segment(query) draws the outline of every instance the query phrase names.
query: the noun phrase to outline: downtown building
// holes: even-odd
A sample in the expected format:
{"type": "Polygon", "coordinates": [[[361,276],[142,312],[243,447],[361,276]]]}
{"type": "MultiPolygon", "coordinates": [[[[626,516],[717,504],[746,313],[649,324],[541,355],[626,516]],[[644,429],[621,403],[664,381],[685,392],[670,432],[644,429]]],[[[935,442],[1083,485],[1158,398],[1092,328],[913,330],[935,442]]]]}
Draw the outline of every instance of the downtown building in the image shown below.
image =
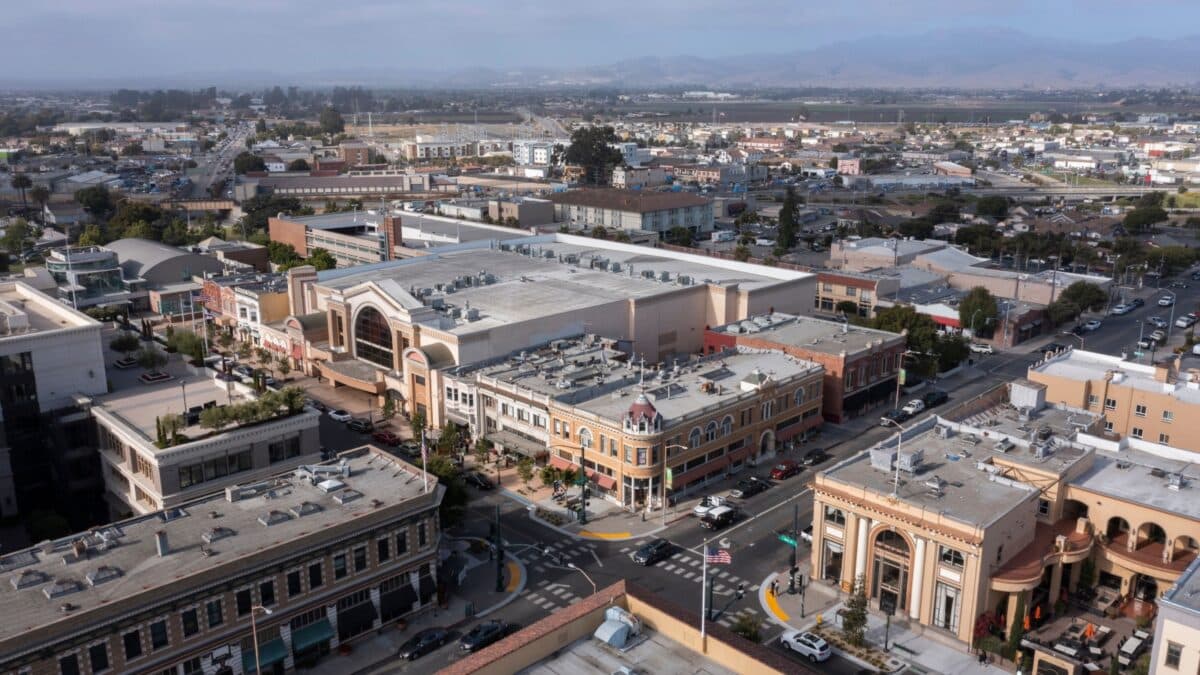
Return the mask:
{"type": "Polygon", "coordinates": [[[233,486],[164,510],[121,521],[0,557],[6,583],[0,585],[0,608],[8,618],[0,627],[0,672],[51,675],[82,673],[217,673],[235,675],[259,671],[282,672],[311,667],[341,645],[430,609],[437,591],[438,508],[445,489],[416,470],[373,447],[363,447],[322,465],[309,465],[259,481],[233,486]]]}
{"type": "MultiPolygon", "coordinates": [[[[1200,555],[1199,464],[1180,461],[1170,454],[1117,446],[1106,440],[1101,415],[1047,400],[1047,386],[1023,379],[999,387],[942,415],[932,416],[815,476],[812,579],[849,591],[861,582],[872,609],[904,617],[967,648],[976,644],[979,622],[997,625],[1005,636],[1023,624],[1022,607],[1028,615],[1079,611],[1100,625],[1116,617],[1153,618],[1162,595],[1200,555]]],[[[1034,651],[1034,672],[1040,661],[1053,662],[1065,672],[1081,672],[1082,662],[1046,644],[1028,639],[1021,644],[1034,651]]]]}
{"type": "Polygon", "coordinates": [[[733,349],[702,357],[686,357],[649,369],[616,341],[593,336],[556,341],[490,362],[451,370],[443,377],[447,420],[467,426],[475,437],[487,438],[501,448],[561,469],[586,470],[594,494],[626,507],[647,510],[661,507],[663,495],[689,493],[708,483],[772,459],[779,448],[821,424],[822,367],[778,352],[733,349]]]}

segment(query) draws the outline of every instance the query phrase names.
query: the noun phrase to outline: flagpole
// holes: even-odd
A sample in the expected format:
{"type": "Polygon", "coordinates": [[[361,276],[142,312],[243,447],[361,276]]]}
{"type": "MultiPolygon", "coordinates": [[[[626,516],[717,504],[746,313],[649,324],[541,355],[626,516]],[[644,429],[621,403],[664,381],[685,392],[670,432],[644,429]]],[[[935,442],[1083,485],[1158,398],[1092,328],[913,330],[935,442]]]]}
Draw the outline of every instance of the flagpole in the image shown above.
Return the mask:
{"type": "Polygon", "coordinates": [[[421,449],[423,478],[423,484],[424,492],[428,493],[428,477],[426,465],[427,449],[424,429],[421,432],[421,449]]]}
{"type": "Polygon", "coordinates": [[[702,582],[700,587],[702,598],[702,608],[700,629],[701,635],[701,653],[706,653],[706,620],[708,608],[707,607],[707,597],[705,591],[707,580],[706,576],[707,570],[707,561],[709,549],[707,539],[703,545],[702,582]]]}

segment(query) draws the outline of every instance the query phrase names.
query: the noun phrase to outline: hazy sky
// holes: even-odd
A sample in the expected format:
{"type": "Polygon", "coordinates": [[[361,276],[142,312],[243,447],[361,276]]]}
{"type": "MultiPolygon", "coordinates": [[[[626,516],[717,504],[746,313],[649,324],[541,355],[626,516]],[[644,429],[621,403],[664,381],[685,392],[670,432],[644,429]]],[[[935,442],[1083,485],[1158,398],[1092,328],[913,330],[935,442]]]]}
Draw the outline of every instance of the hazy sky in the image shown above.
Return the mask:
{"type": "Polygon", "coordinates": [[[799,0],[609,0],[598,3],[567,0],[17,0],[4,3],[5,79],[115,78],[257,71],[300,74],[366,68],[431,70],[477,66],[501,67],[535,65],[564,66],[603,64],[631,57],[690,55],[715,56],[808,48],[840,40],[883,34],[917,34],[936,29],[998,27],[1086,42],[1105,42],[1137,37],[1177,38],[1200,32],[1200,3],[1195,0],[1088,1],[1034,0],[855,0],[851,2],[806,2],[799,0]]]}

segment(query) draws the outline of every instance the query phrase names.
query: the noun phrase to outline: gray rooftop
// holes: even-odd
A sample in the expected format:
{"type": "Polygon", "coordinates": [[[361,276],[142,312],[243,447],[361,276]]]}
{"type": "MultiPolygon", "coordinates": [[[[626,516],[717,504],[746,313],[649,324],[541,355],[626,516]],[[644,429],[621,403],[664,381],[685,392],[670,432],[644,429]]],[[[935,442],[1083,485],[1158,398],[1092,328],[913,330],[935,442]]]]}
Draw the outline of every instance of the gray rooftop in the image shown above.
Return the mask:
{"type": "MultiPolygon", "coordinates": [[[[210,377],[196,375],[151,385],[137,384],[96,399],[93,405],[114,415],[152,441],[157,432],[156,421],[163,416],[183,414],[187,408],[183,405],[186,398],[187,407],[202,406],[213,401],[218,406],[247,402],[254,399],[239,392],[244,387],[231,385],[228,389],[224,384],[210,377]]],[[[179,433],[191,439],[211,435],[212,431],[196,425],[182,429],[179,433]]],[[[223,430],[228,431],[237,427],[232,425],[223,430]]]]}
{"type": "Polygon", "coordinates": [[[1123,500],[1200,521],[1200,466],[1193,462],[1169,458],[1138,450],[1127,449],[1116,453],[1098,451],[1090,469],[1071,481],[1072,485],[1123,500]],[[1173,473],[1182,478],[1178,488],[1171,487],[1173,473]]]}
{"type": "MultiPolygon", "coordinates": [[[[378,508],[393,506],[423,494],[420,470],[367,446],[344,454],[349,477],[337,473],[338,487],[327,490],[292,472],[241,488],[240,499],[231,502],[222,491],[172,509],[119,522],[0,557],[0,573],[9,578],[0,585],[0,614],[10,618],[0,624],[0,642],[63,620],[79,621],[80,617],[140,595],[151,597],[165,587],[197,574],[234,576],[243,570],[248,557],[291,546],[313,533],[376,514],[378,508]],[[170,553],[159,557],[156,547],[156,532],[166,532],[170,553]],[[61,608],[69,602],[70,612],[61,608]]],[[[430,491],[438,490],[436,481],[430,481],[430,491]]]]}
{"type": "Polygon", "coordinates": [[[0,339],[11,337],[21,337],[32,333],[100,325],[96,320],[63,304],[40,292],[20,280],[0,282],[0,339]]]}
{"type": "Polygon", "coordinates": [[[1182,375],[1173,382],[1160,382],[1155,379],[1155,366],[1124,361],[1120,357],[1073,349],[1071,349],[1030,368],[1030,372],[1039,372],[1076,381],[1103,380],[1107,371],[1114,371],[1114,383],[1153,393],[1167,394],[1189,404],[1200,404],[1200,382],[1190,375],[1182,375]]]}
{"type": "Polygon", "coordinates": [[[837,355],[842,354],[851,355],[891,340],[902,339],[900,334],[822,319],[774,313],[769,315],[760,315],[743,321],[712,328],[717,332],[739,335],[750,335],[754,338],[809,350],[815,352],[837,355]]]}
{"type": "Polygon", "coordinates": [[[291,222],[304,224],[308,228],[320,230],[324,229],[331,230],[366,227],[369,225],[374,226],[381,222],[381,218],[376,212],[368,210],[364,211],[355,211],[339,212],[308,216],[283,216],[282,219],[291,222]]]}
{"type": "Polygon", "coordinates": [[[1196,558],[1179,577],[1174,584],[1164,595],[1159,602],[1167,606],[1177,607],[1192,613],[1200,613],[1200,558],[1196,558]]]}

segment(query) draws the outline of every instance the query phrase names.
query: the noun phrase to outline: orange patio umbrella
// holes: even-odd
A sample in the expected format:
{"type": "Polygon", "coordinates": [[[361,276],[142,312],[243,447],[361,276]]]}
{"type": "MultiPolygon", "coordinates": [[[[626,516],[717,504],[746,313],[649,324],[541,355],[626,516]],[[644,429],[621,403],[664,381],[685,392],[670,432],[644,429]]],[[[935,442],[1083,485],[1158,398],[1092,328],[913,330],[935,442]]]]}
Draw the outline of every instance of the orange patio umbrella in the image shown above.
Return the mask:
{"type": "Polygon", "coordinates": [[[1083,634],[1086,639],[1090,639],[1094,637],[1096,629],[1093,623],[1089,622],[1086,626],[1083,634]]]}
{"type": "Polygon", "coordinates": [[[1030,618],[1028,614],[1026,614],[1023,619],[1023,627],[1026,631],[1030,630],[1031,624],[1030,618]]]}
{"type": "Polygon", "coordinates": [[[1034,617],[1035,620],[1040,620],[1042,616],[1040,605],[1036,605],[1038,606],[1035,606],[1034,617]]]}

